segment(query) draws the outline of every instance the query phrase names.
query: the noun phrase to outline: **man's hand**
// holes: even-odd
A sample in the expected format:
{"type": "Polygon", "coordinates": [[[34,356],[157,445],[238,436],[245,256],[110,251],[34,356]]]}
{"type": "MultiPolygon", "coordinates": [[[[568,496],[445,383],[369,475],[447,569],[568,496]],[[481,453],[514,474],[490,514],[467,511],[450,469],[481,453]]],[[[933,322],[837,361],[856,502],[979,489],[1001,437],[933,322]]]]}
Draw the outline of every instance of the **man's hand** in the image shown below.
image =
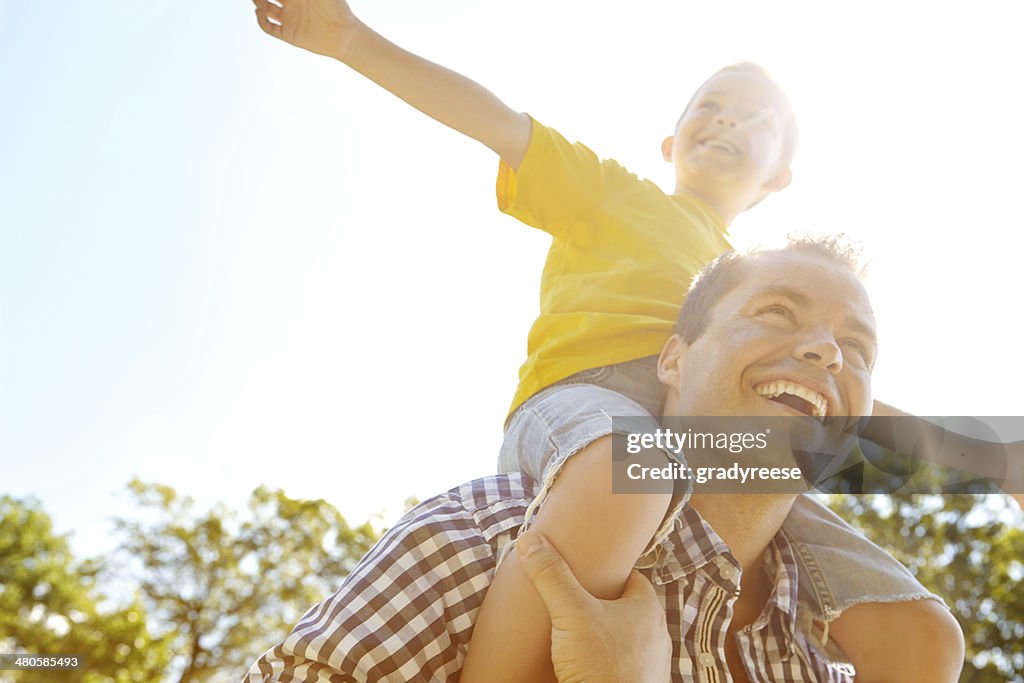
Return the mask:
{"type": "Polygon", "coordinates": [[[354,35],[363,27],[344,0],[262,0],[253,0],[259,25],[263,31],[292,45],[345,62],[354,35]]]}
{"type": "Polygon", "coordinates": [[[555,673],[560,683],[616,683],[623,681],[642,683],[664,683],[670,679],[672,645],[669,637],[663,608],[646,578],[633,570],[620,599],[607,601],[595,598],[580,585],[563,559],[543,535],[529,530],[520,537],[516,547],[522,566],[548,609],[552,625],[552,657],[555,673]]]}

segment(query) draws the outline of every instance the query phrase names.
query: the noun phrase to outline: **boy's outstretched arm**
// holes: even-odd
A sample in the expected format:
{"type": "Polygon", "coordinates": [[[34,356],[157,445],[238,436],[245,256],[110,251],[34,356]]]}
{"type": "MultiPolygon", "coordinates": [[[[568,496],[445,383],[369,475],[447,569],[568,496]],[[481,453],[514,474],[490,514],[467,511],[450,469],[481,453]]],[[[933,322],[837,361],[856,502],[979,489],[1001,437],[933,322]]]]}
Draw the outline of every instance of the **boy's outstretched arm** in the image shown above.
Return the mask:
{"type": "Polygon", "coordinates": [[[1024,442],[1001,443],[968,437],[876,400],[873,406],[873,413],[861,435],[879,446],[902,454],[920,456],[938,465],[1003,482],[1004,491],[1024,508],[1024,442]]]}
{"type": "Polygon", "coordinates": [[[497,153],[512,169],[518,169],[530,140],[531,125],[529,117],[510,108],[486,89],[468,78],[410,53],[388,41],[359,20],[344,0],[277,0],[277,4],[264,0],[253,0],[259,25],[268,34],[298,47],[337,59],[434,119],[482,143],[497,153]]]}

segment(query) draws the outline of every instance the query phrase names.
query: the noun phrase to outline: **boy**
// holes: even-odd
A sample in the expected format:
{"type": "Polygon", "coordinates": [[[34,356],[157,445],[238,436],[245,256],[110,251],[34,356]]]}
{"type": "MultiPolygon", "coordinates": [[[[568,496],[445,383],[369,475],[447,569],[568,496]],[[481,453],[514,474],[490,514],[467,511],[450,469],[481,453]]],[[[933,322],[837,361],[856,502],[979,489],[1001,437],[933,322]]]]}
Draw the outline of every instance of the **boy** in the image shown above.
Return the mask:
{"type": "MultiPolygon", "coordinates": [[[[653,548],[673,522],[687,494],[610,495],[611,415],[656,415],[658,385],[650,359],[668,336],[690,278],[706,263],[730,248],[724,232],[734,216],[787,185],[796,129],[786,98],[758,67],[743,64],[718,71],[698,91],[662,149],[675,166],[677,182],[672,196],[635,176],[508,107],[476,83],[396,47],[361,23],[343,0],[283,0],[282,6],[254,0],[261,29],[294,45],[338,59],[433,118],[485,144],[501,157],[498,192],[501,209],[554,235],[542,284],[541,315],[530,334],[530,356],[523,368],[502,451],[501,468],[520,469],[544,482],[534,523],[564,555],[583,585],[598,597],[616,597],[638,557],[653,548]]],[[[893,560],[845,527],[838,532],[826,513],[803,499],[803,519],[787,522],[786,533],[828,549],[855,547],[863,554],[855,568],[816,556],[808,561],[820,570],[801,584],[814,587],[810,600],[838,643],[867,679],[873,674],[897,681],[930,660],[929,648],[951,648],[959,633],[940,606],[918,598],[933,597],[893,560]],[[870,575],[874,588],[847,591],[846,580],[855,573],[870,575]],[[882,620],[892,629],[862,628],[882,620]]],[[[541,680],[551,678],[547,615],[512,553],[500,567],[478,617],[461,680],[541,680]],[[503,646],[516,638],[516,652],[503,646]]],[[[795,389],[786,400],[806,414],[828,414],[828,406],[795,389]]],[[[652,462],[664,462],[664,453],[645,453],[652,462]]]]}

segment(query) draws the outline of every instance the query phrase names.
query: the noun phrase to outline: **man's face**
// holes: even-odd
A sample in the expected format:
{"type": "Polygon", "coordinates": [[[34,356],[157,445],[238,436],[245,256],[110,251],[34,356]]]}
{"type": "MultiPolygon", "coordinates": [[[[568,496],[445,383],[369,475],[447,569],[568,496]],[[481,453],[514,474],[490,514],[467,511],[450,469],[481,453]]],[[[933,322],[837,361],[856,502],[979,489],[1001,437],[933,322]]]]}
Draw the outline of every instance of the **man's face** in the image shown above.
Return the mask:
{"type": "Polygon", "coordinates": [[[676,169],[677,179],[697,191],[714,182],[714,193],[744,194],[759,199],[768,191],[766,187],[784,169],[781,162],[785,131],[791,116],[788,102],[782,92],[769,80],[759,73],[746,71],[724,71],[714,76],[700,88],[680,120],[671,147],[671,157],[676,169]]]}
{"type": "Polygon", "coordinates": [[[689,345],[674,336],[663,352],[658,375],[669,388],[665,408],[665,415],[702,416],[811,416],[826,419],[871,415],[871,373],[877,351],[872,310],[866,292],[852,273],[819,254],[797,251],[759,253],[743,259],[738,284],[712,307],[705,331],[689,345]]]}

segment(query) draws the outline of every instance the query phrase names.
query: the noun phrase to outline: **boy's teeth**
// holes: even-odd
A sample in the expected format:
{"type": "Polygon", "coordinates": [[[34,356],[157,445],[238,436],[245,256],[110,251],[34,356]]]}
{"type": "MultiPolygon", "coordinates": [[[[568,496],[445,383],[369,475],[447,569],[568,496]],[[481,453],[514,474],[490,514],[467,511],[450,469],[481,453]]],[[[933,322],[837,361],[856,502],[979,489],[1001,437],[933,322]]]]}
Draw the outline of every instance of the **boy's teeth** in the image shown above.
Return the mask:
{"type": "Polygon", "coordinates": [[[775,398],[784,393],[796,396],[811,404],[814,417],[823,418],[827,415],[828,404],[824,396],[801,385],[785,381],[777,380],[759,385],[754,389],[758,394],[770,399],[775,398]]]}
{"type": "Polygon", "coordinates": [[[727,152],[734,152],[735,148],[731,144],[715,139],[707,140],[707,144],[716,149],[727,152]]]}

